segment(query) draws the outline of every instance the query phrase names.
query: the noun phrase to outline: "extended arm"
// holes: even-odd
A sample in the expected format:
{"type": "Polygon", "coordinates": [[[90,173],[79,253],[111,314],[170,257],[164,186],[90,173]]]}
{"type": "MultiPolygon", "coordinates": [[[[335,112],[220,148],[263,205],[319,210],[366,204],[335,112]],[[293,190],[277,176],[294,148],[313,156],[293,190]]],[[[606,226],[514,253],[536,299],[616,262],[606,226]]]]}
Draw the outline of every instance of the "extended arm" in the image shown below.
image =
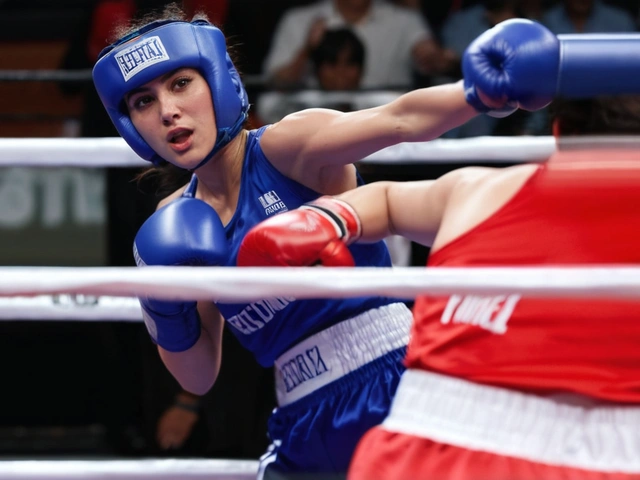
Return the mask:
{"type": "Polygon", "coordinates": [[[348,203],[358,218],[361,229],[360,241],[375,241],[392,234],[399,234],[418,243],[435,248],[446,243],[481,222],[504,205],[538,169],[537,164],[525,164],[503,168],[467,167],[454,170],[435,180],[408,182],[378,182],[338,195],[334,199],[348,203]]]}
{"type": "Polygon", "coordinates": [[[324,196],[299,208],[271,217],[252,228],[247,234],[241,245],[238,256],[238,266],[309,266],[319,264],[327,266],[353,266],[354,262],[347,247],[354,242],[371,242],[380,240],[392,234],[399,234],[425,245],[432,245],[454,193],[460,181],[485,175],[488,169],[471,167],[453,171],[436,180],[398,183],[392,182],[379,182],[360,187],[337,196],[324,196]]]}
{"type": "Polygon", "coordinates": [[[359,241],[368,242],[377,241],[394,234],[401,235],[412,240],[425,245],[431,245],[439,226],[447,195],[435,180],[426,180],[414,182],[376,182],[347,192],[336,197],[350,205],[360,219],[362,228],[362,235],[359,241]]]}
{"type": "Polygon", "coordinates": [[[347,113],[322,109],[310,109],[292,114],[268,129],[263,136],[261,144],[266,155],[275,166],[286,173],[315,167],[346,165],[357,161],[383,148],[403,142],[427,141],[438,137],[447,131],[473,118],[477,113],[465,100],[464,92],[461,82],[412,91],[383,106],[347,113]]]}
{"type": "Polygon", "coordinates": [[[557,83],[557,67],[559,54],[558,39],[541,25],[524,20],[500,25],[482,35],[469,47],[464,57],[464,82],[421,89],[410,92],[383,106],[348,113],[319,109],[311,109],[292,114],[268,129],[262,137],[263,150],[272,163],[285,174],[305,184],[308,177],[317,176],[324,167],[341,167],[360,160],[381,149],[403,142],[429,141],[466,122],[482,111],[497,116],[506,116],[520,106],[526,109],[541,108],[550,102],[555,92],[549,92],[548,85],[557,83]],[[534,80],[537,74],[544,75],[540,81],[534,80]]]}
{"type": "Polygon", "coordinates": [[[540,24],[524,19],[514,19],[501,23],[479,36],[465,51],[462,63],[464,82],[421,89],[406,94],[391,103],[375,108],[348,113],[317,109],[311,109],[290,115],[267,130],[262,141],[264,152],[277,168],[296,179],[304,178],[304,171],[315,176],[325,166],[343,166],[359,160],[383,148],[403,142],[428,141],[469,120],[480,111],[501,118],[518,109],[537,110],[546,106],[558,94],[574,98],[609,93],[637,93],[640,85],[634,80],[640,64],[634,56],[631,45],[640,38],[636,35],[556,36],[540,24]]]}
{"type": "Polygon", "coordinates": [[[360,241],[373,242],[394,234],[401,235],[413,241],[428,246],[432,245],[439,228],[453,192],[460,181],[470,177],[474,178],[484,173],[484,169],[471,167],[452,171],[435,180],[407,182],[378,182],[360,187],[337,196],[336,198],[349,204],[360,219],[361,229],[360,241]]]}

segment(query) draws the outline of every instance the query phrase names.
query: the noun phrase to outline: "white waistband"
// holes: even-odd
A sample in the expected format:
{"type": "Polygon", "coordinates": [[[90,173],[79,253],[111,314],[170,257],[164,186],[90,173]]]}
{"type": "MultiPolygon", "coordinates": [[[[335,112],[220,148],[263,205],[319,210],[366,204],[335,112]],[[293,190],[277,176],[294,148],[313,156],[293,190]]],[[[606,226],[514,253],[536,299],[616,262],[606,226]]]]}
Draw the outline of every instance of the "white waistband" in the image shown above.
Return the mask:
{"type": "Polygon", "coordinates": [[[394,399],[390,414],[382,425],[387,430],[414,435],[461,447],[521,458],[541,463],[601,471],[635,473],[640,472],[640,408],[635,406],[581,405],[567,404],[556,399],[531,395],[500,388],[476,384],[463,380],[419,370],[409,370],[404,373],[394,399]]]}
{"type": "Polygon", "coordinates": [[[395,303],[368,311],[332,326],[306,339],[287,351],[275,361],[276,383],[276,391],[279,405],[283,406],[291,403],[372,361],[392,351],[407,345],[412,321],[411,311],[402,303],[395,303]]]}

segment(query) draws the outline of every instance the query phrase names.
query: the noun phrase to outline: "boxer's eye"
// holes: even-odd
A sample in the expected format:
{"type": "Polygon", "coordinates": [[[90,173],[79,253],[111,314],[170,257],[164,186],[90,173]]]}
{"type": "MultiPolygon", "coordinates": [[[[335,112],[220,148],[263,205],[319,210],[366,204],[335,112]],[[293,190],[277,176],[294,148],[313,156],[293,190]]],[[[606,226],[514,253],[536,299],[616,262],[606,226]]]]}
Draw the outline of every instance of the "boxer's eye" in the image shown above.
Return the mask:
{"type": "Polygon", "coordinates": [[[189,77],[183,76],[176,78],[173,84],[175,88],[179,89],[183,89],[187,87],[191,82],[193,80],[189,77]]]}
{"type": "Polygon", "coordinates": [[[139,109],[143,108],[149,104],[153,101],[153,97],[149,95],[141,95],[141,96],[134,98],[132,104],[133,104],[133,108],[138,109],[139,109]]]}

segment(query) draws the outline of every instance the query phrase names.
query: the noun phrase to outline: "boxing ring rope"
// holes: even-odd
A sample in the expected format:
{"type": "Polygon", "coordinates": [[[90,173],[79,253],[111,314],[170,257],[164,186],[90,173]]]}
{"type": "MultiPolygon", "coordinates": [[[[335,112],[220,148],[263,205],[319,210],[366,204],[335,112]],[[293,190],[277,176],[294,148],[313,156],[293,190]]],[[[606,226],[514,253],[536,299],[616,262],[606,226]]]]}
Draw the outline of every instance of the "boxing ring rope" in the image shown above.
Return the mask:
{"type": "MultiPolygon", "coordinates": [[[[526,268],[442,268],[404,267],[359,269],[347,268],[284,268],[162,267],[0,267],[0,320],[142,321],[136,294],[168,299],[238,301],[257,301],[274,297],[291,296],[297,298],[332,297],[349,297],[375,294],[407,299],[423,294],[445,295],[450,294],[499,295],[516,294],[526,296],[640,299],[640,268],[601,265],[589,267],[526,268]]],[[[98,480],[200,479],[231,480],[255,479],[258,463],[252,460],[166,459],[142,460],[30,460],[0,461],[0,480],[98,480]]],[[[385,149],[363,160],[372,163],[510,163],[543,161],[558,149],[554,137],[477,137],[460,140],[439,139],[426,143],[403,144],[385,149]]],[[[18,166],[41,167],[64,166],[88,168],[119,167],[144,167],[150,164],[136,156],[121,138],[39,138],[22,139],[0,138],[0,166],[9,167],[18,166]]],[[[582,139],[568,145],[597,147],[600,139],[582,139]]],[[[616,144],[638,149],[640,140],[620,140],[616,144]]]]}
{"type": "MultiPolygon", "coordinates": [[[[395,163],[439,163],[473,161],[501,162],[542,161],[557,149],[554,137],[476,137],[465,139],[438,139],[430,142],[401,144],[383,150],[366,158],[363,162],[395,163]]],[[[30,166],[35,167],[72,166],[88,168],[148,166],[147,162],[138,157],[121,138],[0,138],[0,166],[30,166]]],[[[59,320],[140,321],[140,310],[136,299],[131,297],[114,297],[99,287],[91,296],[67,289],[59,290],[55,295],[42,293],[35,297],[21,297],[19,292],[13,292],[13,298],[0,297],[0,319],[36,320],[41,319],[59,320]]],[[[431,272],[404,272],[396,268],[391,275],[383,272],[382,279],[393,279],[393,285],[381,286],[395,291],[382,290],[381,294],[397,294],[404,299],[426,291],[416,286],[416,276],[432,276],[431,272]],[[410,282],[415,289],[405,290],[405,282],[410,282]]],[[[601,144],[638,148],[640,140],[634,137],[583,137],[563,139],[562,144],[567,148],[588,146],[594,148],[601,144]]],[[[330,278],[328,295],[350,294],[345,290],[334,290],[333,286],[342,284],[353,272],[342,272],[337,279],[330,278]]],[[[328,273],[332,278],[336,273],[313,270],[311,284],[307,286],[312,289],[316,278],[328,273]]],[[[279,280],[288,281],[288,275],[280,271],[270,285],[279,285],[279,280]]],[[[88,270],[80,269],[76,272],[65,270],[65,275],[88,275],[88,270]]],[[[240,279],[234,294],[246,289],[244,280],[240,279]]],[[[425,286],[432,285],[433,278],[420,278],[425,286]]],[[[565,280],[570,282],[583,280],[579,274],[565,280]]],[[[368,271],[360,286],[370,285],[368,271]]],[[[549,290],[543,279],[540,292],[549,290]]],[[[281,294],[280,291],[268,291],[265,296],[281,294]]],[[[293,278],[293,287],[299,287],[299,278],[293,278]]],[[[483,284],[471,288],[488,288],[484,278],[483,284]]],[[[450,284],[458,290],[465,283],[464,283],[450,284]]],[[[519,269],[507,275],[518,275],[524,270],[519,269]]],[[[8,274],[10,278],[19,273],[12,269],[8,274]]],[[[560,285],[554,285],[551,290],[559,292],[560,285]]],[[[608,288],[620,292],[617,284],[608,288]]],[[[510,288],[511,276],[504,286],[510,288]]],[[[585,290],[592,293],[593,284],[585,290]]],[[[101,269],[97,275],[102,275],[107,270],[101,269]]],[[[157,294],[152,285],[150,294],[157,294]]],[[[131,272],[135,276],[141,273],[131,272]]]]}
{"type": "Polygon", "coordinates": [[[171,300],[215,300],[221,302],[252,302],[275,297],[293,297],[297,299],[324,298],[345,298],[369,295],[379,295],[408,300],[422,294],[440,295],[461,294],[493,295],[516,294],[532,297],[616,298],[627,299],[640,299],[640,266],[603,266],[557,267],[482,267],[460,268],[442,267],[426,269],[422,267],[323,268],[311,267],[272,268],[254,267],[233,268],[221,267],[148,266],[143,268],[131,267],[0,267],[0,296],[23,297],[43,295],[74,294],[97,296],[105,295],[116,297],[148,296],[171,300]]]}
{"type": "Polygon", "coordinates": [[[0,320],[15,320],[32,321],[53,320],[76,321],[128,321],[137,322],[142,320],[140,307],[137,298],[129,297],[118,297],[102,295],[54,294],[56,295],[40,295],[33,297],[16,296],[12,297],[0,297],[0,320]]]}
{"type": "MultiPolygon", "coordinates": [[[[437,139],[430,142],[406,143],[384,149],[364,159],[362,163],[408,163],[437,164],[459,162],[519,163],[543,161],[558,149],[555,138],[549,136],[537,137],[520,136],[514,137],[492,137],[459,139],[437,139]]],[[[144,167],[150,165],[136,155],[121,138],[0,138],[0,166],[18,166],[41,167],[63,166],[89,168],[116,167],[144,167]]],[[[101,287],[92,292],[63,289],[54,293],[41,291],[36,297],[32,291],[27,298],[18,293],[0,293],[0,319],[36,320],[41,319],[59,320],[140,321],[141,317],[137,300],[131,296],[115,297],[101,287]]],[[[381,274],[382,280],[393,279],[393,285],[378,286],[374,288],[389,288],[394,291],[383,290],[378,292],[406,298],[425,292],[428,285],[435,286],[433,278],[418,278],[424,284],[416,286],[417,277],[434,275],[430,272],[409,270],[405,272],[396,268],[390,276],[387,272],[381,274]],[[406,290],[404,282],[410,282],[414,289],[406,290]]],[[[598,148],[598,145],[634,148],[640,147],[640,137],[568,137],[561,141],[560,148],[598,148]]],[[[325,275],[340,277],[329,279],[327,294],[332,296],[349,295],[348,290],[335,290],[334,285],[341,285],[353,272],[320,272],[314,268],[308,287],[312,289],[316,278],[325,275]]],[[[613,277],[613,285],[599,285],[606,290],[621,292],[615,282],[621,279],[607,273],[615,270],[603,269],[600,273],[606,276],[605,284],[613,277]]],[[[544,278],[539,285],[541,293],[560,292],[561,285],[549,286],[544,278]]],[[[280,270],[271,281],[271,285],[279,285],[278,280],[288,280],[288,275],[280,270]]],[[[65,275],[89,275],[85,268],[75,271],[65,270],[65,275]]],[[[234,294],[247,289],[244,280],[240,279],[234,294]]],[[[488,288],[485,277],[482,283],[471,287],[476,294],[480,288],[488,288]]],[[[593,284],[584,288],[591,295],[599,280],[593,278],[593,284]]],[[[578,274],[564,280],[582,282],[582,276],[578,274]]],[[[449,284],[458,291],[465,284],[463,278],[461,283],[449,284]]],[[[360,286],[370,285],[368,271],[360,286]]],[[[283,294],[279,290],[266,292],[265,296],[283,294]]],[[[511,276],[502,286],[510,290],[511,276]]],[[[299,279],[294,277],[292,287],[299,287],[299,279]]],[[[523,269],[507,273],[518,277],[523,269]]],[[[6,274],[17,275],[18,271],[12,269],[6,274]]],[[[158,293],[151,284],[150,294],[158,293]]],[[[100,269],[98,275],[103,275],[106,269],[100,269]]],[[[134,276],[141,273],[130,272],[134,276]]]]}
{"type": "Polygon", "coordinates": [[[191,459],[145,459],[141,460],[108,460],[96,461],[74,460],[26,460],[4,461],[0,462],[0,480],[39,480],[43,479],[58,480],[140,480],[152,478],[156,480],[210,480],[215,476],[215,480],[255,480],[258,465],[257,461],[241,460],[191,459]]]}
{"type": "MultiPolygon", "coordinates": [[[[386,148],[363,159],[367,163],[443,163],[477,161],[502,163],[542,161],[554,152],[556,148],[554,137],[545,136],[522,136],[520,137],[478,137],[463,139],[438,139],[427,142],[405,143],[386,148]]],[[[0,138],[0,166],[18,166],[41,167],[61,166],[91,168],[114,167],[147,167],[150,163],[142,159],[135,154],[121,137],[111,138],[0,138]]]]}
{"type": "Polygon", "coordinates": [[[456,294],[497,295],[517,294],[527,297],[619,298],[632,300],[640,298],[640,267],[597,266],[593,267],[538,267],[426,268],[418,267],[369,268],[285,268],[159,267],[0,267],[0,319],[33,320],[141,321],[140,309],[135,295],[182,300],[216,300],[224,302],[255,302],[274,297],[315,298],[344,298],[374,294],[410,300],[421,294],[444,295],[456,294]]]}
{"type": "MultiPolygon", "coordinates": [[[[58,69],[54,70],[48,69],[0,69],[0,82],[24,82],[28,81],[35,82],[57,82],[88,83],[92,82],[92,69],[58,69]]],[[[246,74],[242,76],[243,84],[247,87],[255,87],[264,88],[268,83],[268,79],[266,75],[256,74],[246,74]]]]}
{"type": "MultiPolygon", "coordinates": [[[[363,159],[362,163],[395,164],[433,164],[486,162],[495,164],[543,161],[558,149],[555,138],[551,136],[520,136],[504,137],[486,136],[460,139],[437,139],[427,142],[403,143],[383,149],[363,159]]],[[[118,137],[106,138],[0,138],[0,167],[18,166],[29,167],[73,167],[92,168],[115,167],[146,167],[150,164],[135,154],[122,138],[118,137]]],[[[618,148],[640,148],[640,137],[628,136],[586,137],[563,138],[560,142],[560,148],[596,148],[614,145],[618,148]]]]}

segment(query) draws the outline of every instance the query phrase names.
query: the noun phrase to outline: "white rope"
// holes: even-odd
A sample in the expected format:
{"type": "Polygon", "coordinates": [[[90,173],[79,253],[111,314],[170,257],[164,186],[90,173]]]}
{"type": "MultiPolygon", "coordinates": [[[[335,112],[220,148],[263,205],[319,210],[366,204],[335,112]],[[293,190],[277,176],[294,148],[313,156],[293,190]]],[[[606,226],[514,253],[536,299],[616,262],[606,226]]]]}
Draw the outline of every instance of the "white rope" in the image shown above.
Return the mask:
{"type": "Polygon", "coordinates": [[[0,464],[0,480],[146,480],[255,480],[258,468],[258,462],[249,460],[179,459],[146,459],[142,460],[19,460],[13,461],[3,460],[0,464]]]}
{"type": "Polygon", "coordinates": [[[61,295],[41,295],[34,297],[0,297],[0,320],[32,320],[36,321],[49,320],[74,321],[142,321],[141,310],[137,298],[104,296],[72,295],[65,294],[61,295]]]}
{"type": "Polygon", "coordinates": [[[149,162],[147,162],[134,153],[121,137],[112,138],[0,138],[0,166],[35,166],[40,167],[63,166],[71,166],[87,168],[108,167],[126,167],[149,166],[149,162]]]}
{"type": "Polygon", "coordinates": [[[384,295],[409,300],[421,294],[445,295],[454,294],[475,294],[486,295],[519,294],[532,297],[625,298],[638,299],[640,295],[640,266],[557,267],[437,268],[408,267],[386,268],[237,268],[212,267],[129,267],[0,267],[0,296],[28,296],[62,294],[76,294],[102,296],[150,296],[164,299],[238,301],[256,301],[272,297],[317,298],[343,298],[367,295],[384,295]]]}
{"type": "Polygon", "coordinates": [[[515,163],[524,162],[538,162],[543,161],[556,151],[555,138],[547,136],[526,136],[506,137],[486,136],[460,139],[438,139],[427,142],[404,143],[383,149],[365,158],[363,163],[414,163],[435,164],[459,162],[515,163]]]}
{"type": "MultiPolygon", "coordinates": [[[[464,139],[437,139],[430,142],[405,143],[386,148],[365,158],[362,162],[369,163],[443,163],[473,161],[480,162],[513,163],[544,160],[556,150],[554,137],[520,137],[479,137],[464,139]]],[[[39,167],[70,166],[89,168],[106,167],[132,167],[149,166],[149,163],[138,157],[122,139],[118,138],[0,138],[0,166],[35,166],[39,167]]]]}

